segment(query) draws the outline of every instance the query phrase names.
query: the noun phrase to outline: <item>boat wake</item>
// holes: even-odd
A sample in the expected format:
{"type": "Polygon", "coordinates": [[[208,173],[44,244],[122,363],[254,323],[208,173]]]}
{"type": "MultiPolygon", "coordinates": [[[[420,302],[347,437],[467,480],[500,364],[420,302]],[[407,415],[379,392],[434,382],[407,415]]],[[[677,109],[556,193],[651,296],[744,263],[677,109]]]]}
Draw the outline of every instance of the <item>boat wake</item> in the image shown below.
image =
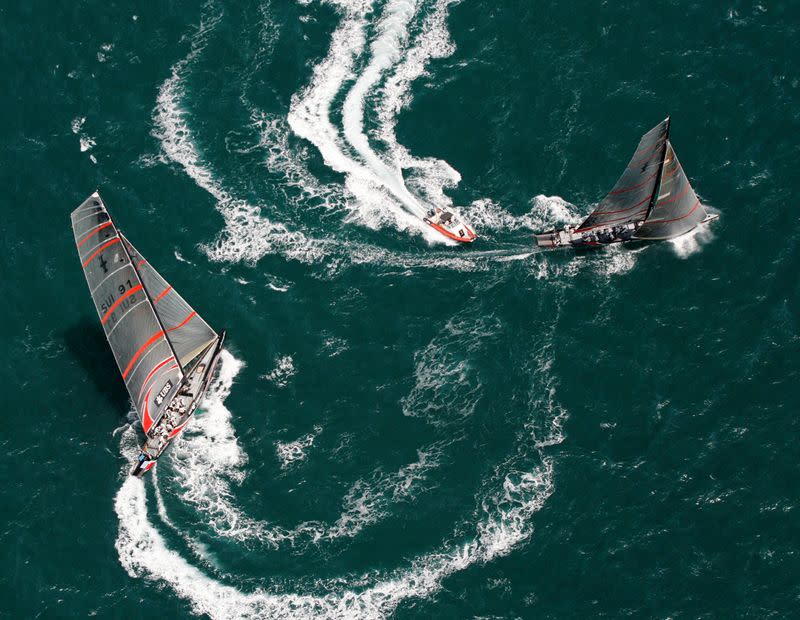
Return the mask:
{"type": "MultiPolygon", "coordinates": [[[[392,613],[400,603],[410,598],[426,598],[439,589],[448,576],[477,563],[485,563],[507,554],[533,534],[532,517],[553,492],[553,463],[545,449],[563,439],[559,426],[566,413],[557,403],[556,382],[551,373],[550,349],[544,346],[540,358],[531,364],[532,385],[529,405],[535,414],[519,431],[514,449],[477,486],[474,508],[464,523],[454,523],[452,535],[432,550],[410,558],[395,569],[376,569],[324,579],[299,579],[293,583],[263,579],[254,586],[249,578],[246,586],[216,564],[213,541],[177,528],[168,510],[165,495],[172,494],[201,514],[201,522],[210,522],[215,534],[246,544],[258,539],[276,548],[288,543],[293,550],[304,540],[315,545],[338,538],[353,538],[386,514],[389,505],[412,497],[428,484],[452,440],[440,440],[418,450],[418,459],[394,472],[375,471],[372,475],[353,483],[344,498],[342,515],[331,525],[309,521],[289,531],[249,517],[235,505],[235,489],[246,477],[247,457],[237,439],[225,402],[243,365],[226,350],[221,355],[219,376],[210,388],[205,406],[182,441],[175,444],[165,463],[173,484],[165,485],[156,474],[151,480],[157,505],[149,506],[147,482],[126,475],[127,463],[120,472],[124,479],[114,502],[119,525],[116,546],[122,566],[131,577],[151,579],[165,585],[188,602],[194,613],[214,618],[255,617],[383,618],[392,613]],[[177,531],[190,553],[168,542],[177,531]]],[[[136,451],[135,433],[129,427],[120,437],[122,456],[132,458],[136,451]]],[[[444,368],[459,363],[443,361],[444,368]]],[[[450,323],[460,325],[456,316],[450,323]]]]}
{"type": "Polygon", "coordinates": [[[324,254],[321,246],[299,231],[292,231],[282,224],[273,222],[263,216],[261,208],[229,194],[216,179],[199,154],[188,119],[188,112],[181,106],[185,95],[184,79],[186,75],[207,44],[207,39],[223,16],[212,9],[205,14],[191,42],[191,50],[187,56],[173,66],[170,77],[159,88],[154,116],[154,136],[159,140],[164,158],[180,166],[195,183],[215,198],[217,208],[225,220],[225,230],[215,243],[205,248],[211,259],[254,262],[264,255],[270,253],[280,253],[288,258],[305,262],[315,262],[324,254]]]}
{"type": "Polygon", "coordinates": [[[444,240],[421,221],[429,207],[444,205],[431,202],[435,197],[449,203],[441,190],[429,192],[424,201],[409,190],[403,177],[403,167],[433,172],[427,178],[429,187],[436,183],[438,170],[451,170],[445,182],[452,185],[454,171],[442,162],[416,160],[397,144],[394,133],[397,112],[408,102],[407,93],[412,81],[424,72],[427,62],[438,53],[452,53],[452,45],[431,45],[431,41],[443,35],[441,25],[448,1],[440,1],[435,8],[438,19],[427,18],[417,38],[410,41],[409,30],[414,20],[419,18],[421,2],[413,0],[388,0],[375,23],[373,17],[377,9],[372,2],[357,0],[332,0],[342,19],[332,36],[328,55],[314,68],[309,85],[293,97],[287,121],[294,133],[315,145],[329,168],[345,175],[345,187],[351,199],[343,201],[351,210],[351,219],[372,228],[391,224],[399,229],[417,232],[430,241],[444,240]],[[365,129],[366,102],[377,90],[383,104],[378,107],[379,128],[372,135],[382,141],[385,153],[378,153],[365,129]],[[332,120],[334,105],[341,100],[341,125],[337,127],[332,120]],[[368,47],[368,31],[374,34],[368,47]]]}
{"type": "MultiPolygon", "coordinates": [[[[340,16],[327,55],[313,70],[308,85],[293,96],[287,116],[261,111],[251,102],[247,91],[253,78],[247,78],[240,99],[246,107],[257,139],[254,144],[236,144],[231,154],[264,152],[267,171],[280,177],[275,202],[251,202],[238,197],[239,190],[218,179],[197,145],[186,83],[223,14],[209,3],[191,42],[191,52],[173,66],[170,77],[160,86],[154,116],[154,135],[159,139],[163,160],[176,165],[213,197],[226,225],[216,239],[202,248],[214,261],[254,263],[270,254],[310,264],[321,264],[330,277],[353,265],[372,264],[393,269],[448,269],[466,272],[491,270],[493,264],[526,259],[532,254],[531,232],[580,220],[579,209],[555,195],[532,197],[528,214],[515,215],[490,199],[477,200],[461,209],[468,220],[475,223],[484,239],[499,241],[502,234],[524,234],[521,240],[482,251],[421,253],[381,247],[352,235],[345,226],[350,222],[374,229],[390,227],[420,234],[429,241],[452,243],[419,220],[429,206],[453,208],[445,190],[458,184],[461,176],[442,159],[416,157],[396,141],[395,130],[398,114],[412,103],[411,85],[426,72],[431,59],[449,56],[455,50],[445,24],[452,0],[390,0],[379,8],[368,0],[329,0],[340,16]],[[309,170],[309,144],[319,152],[330,171],[345,175],[344,183],[320,178],[309,170]],[[301,216],[313,210],[322,210],[317,226],[301,216]],[[342,228],[330,228],[331,215],[343,215],[342,228]],[[365,118],[376,119],[369,130],[365,118]]],[[[266,65],[277,35],[266,4],[260,29],[263,48],[254,58],[253,72],[266,65]]],[[[535,260],[536,277],[549,277],[545,257],[535,260]]]]}

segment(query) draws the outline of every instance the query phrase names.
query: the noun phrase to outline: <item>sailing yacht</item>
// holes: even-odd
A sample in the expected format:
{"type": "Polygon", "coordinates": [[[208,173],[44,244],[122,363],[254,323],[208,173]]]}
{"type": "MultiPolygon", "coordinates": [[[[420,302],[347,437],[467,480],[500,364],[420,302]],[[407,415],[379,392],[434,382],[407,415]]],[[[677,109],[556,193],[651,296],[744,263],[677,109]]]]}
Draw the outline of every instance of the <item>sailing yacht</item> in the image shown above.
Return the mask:
{"type": "Polygon", "coordinates": [[[682,235],[718,217],[707,212],[701,204],[682,168],[669,138],[670,122],[669,116],[642,137],[636,150],[627,167],[612,190],[580,226],[550,231],[535,235],[537,245],[544,248],[571,247],[592,247],[619,242],[664,240],[682,235]]]}
{"type": "Polygon", "coordinates": [[[131,470],[132,475],[141,476],[155,465],[157,459],[182,432],[200,404],[213,377],[225,336],[224,330],[218,333],[168,284],[114,224],[99,193],[95,192],[70,214],[74,235],[84,273],[104,331],[146,437],[143,447],[131,470]]]}

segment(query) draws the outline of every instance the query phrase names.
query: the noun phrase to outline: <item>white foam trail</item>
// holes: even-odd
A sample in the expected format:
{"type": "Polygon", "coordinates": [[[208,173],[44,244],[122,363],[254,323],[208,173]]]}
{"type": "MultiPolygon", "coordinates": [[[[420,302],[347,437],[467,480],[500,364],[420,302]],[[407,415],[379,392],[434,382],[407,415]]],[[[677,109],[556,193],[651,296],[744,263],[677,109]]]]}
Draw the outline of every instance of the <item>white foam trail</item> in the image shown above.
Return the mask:
{"type": "Polygon", "coordinates": [[[426,598],[441,587],[443,579],[476,563],[485,563],[508,553],[532,535],[531,517],[553,492],[551,460],[545,459],[539,467],[529,471],[513,471],[501,477],[499,490],[483,498],[474,539],[458,544],[446,550],[419,556],[408,567],[382,578],[371,575],[351,577],[352,587],[341,577],[323,585],[324,594],[271,594],[264,588],[248,593],[214,579],[193,566],[177,552],[170,549],[162,536],[149,520],[144,486],[141,480],[127,476],[115,499],[115,508],[119,521],[119,532],[115,543],[122,566],[131,577],[144,577],[165,583],[179,596],[188,601],[194,613],[215,618],[328,618],[332,619],[383,618],[392,613],[400,603],[409,598],[426,598]],[[356,585],[375,578],[374,585],[367,587],[356,585]]]}
{"type": "Polygon", "coordinates": [[[321,245],[308,238],[301,232],[288,230],[284,225],[272,222],[262,215],[262,209],[232,196],[217,182],[212,172],[201,159],[183,108],[185,74],[206,45],[207,38],[221,18],[219,13],[204,17],[193,38],[191,50],[187,56],[173,66],[170,77],[159,88],[154,116],[154,136],[159,139],[164,156],[169,160],[179,165],[196,184],[214,197],[217,202],[217,208],[225,220],[226,228],[216,241],[205,249],[211,260],[244,261],[254,262],[266,254],[277,253],[302,262],[313,262],[320,259],[323,254],[321,245]]]}
{"type": "Polygon", "coordinates": [[[455,0],[437,0],[433,7],[428,10],[421,27],[411,46],[401,50],[400,61],[394,68],[381,90],[382,98],[378,111],[379,124],[375,134],[387,147],[391,163],[398,171],[398,176],[403,179],[401,171],[409,171],[407,182],[426,204],[453,209],[452,200],[444,193],[444,189],[457,186],[462,176],[446,162],[440,159],[415,157],[404,147],[397,142],[395,129],[399,112],[411,104],[411,84],[427,72],[427,66],[432,59],[448,57],[455,51],[455,46],[451,40],[447,28],[448,8],[455,0]]]}
{"type": "Polygon", "coordinates": [[[469,218],[476,226],[498,232],[525,230],[537,232],[551,228],[563,227],[568,224],[576,224],[582,220],[576,206],[557,196],[536,195],[530,202],[532,207],[529,212],[521,216],[514,216],[499,205],[488,199],[474,201],[467,212],[469,218]]]}
{"type": "MultiPolygon", "coordinates": [[[[122,566],[130,576],[156,580],[168,586],[180,597],[187,600],[193,612],[215,618],[386,618],[406,599],[428,597],[441,588],[444,578],[477,563],[486,563],[507,554],[533,534],[532,517],[553,492],[553,464],[551,459],[538,453],[532,458],[526,456],[533,438],[541,445],[561,441],[559,425],[551,426],[556,430],[548,436],[537,436],[536,429],[548,424],[543,420],[541,425],[528,424],[518,437],[517,452],[499,465],[477,494],[472,538],[457,538],[442,544],[440,549],[415,557],[405,567],[388,572],[372,571],[362,575],[348,575],[298,586],[310,591],[299,593],[285,593],[287,584],[280,584],[281,593],[271,594],[268,582],[251,592],[245,592],[208,575],[191,564],[179,553],[171,549],[149,518],[145,489],[141,480],[126,476],[114,502],[120,525],[116,545],[122,566]]],[[[550,374],[551,349],[543,346],[536,358],[532,376],[547,392],[549,401],[554,401],[555,384],[550,374]]],[[[418,465],[400,471],[398,493],[412,487],[411,481],[425,465],[422,456],[418,465]]],[[[230,382],[233,358],[227,354],[220,371],[224,375],[214,393],[224,394],[230,382]]],[[[135,439],[125,436],[120,446],[131,458],[136,452],[135,439]]],[[[360,511],[364,501],[354,501],[353,508],[360,511]]],[[[555,418],[562,419],[565,414],[562,410],[555,418]]]]}
{"type": "Polygon", "coordinates": [[[416,11],[416,2],[412,0],[391,0],[385,5],[383,15],[377,26],[378,35],[371,45],[372,58],[347,95],[343,107],[343,127],[346,138],[384,185],[413,213],[420,218],[425,216],[426,210],[420,203],[406,188],[399,170],[391,170],[371,148],[363,127],[364,107],[366,97],[379,81],[382,75],[400,59],[400,54],[408,34],[408,26],[416,11]]]}
{"type": "MultiPolygon", "coordinates": [[[[169,459],[177,474],[181,499],[206,515],[206,520],[217,535],[241,541],[257,541],[276,547],[286,544],[294,546],[341,538],[351,538],[364,528],[386,516],[389,503],[412,498],[418,482],[439,465],[443,444],[435,443],[418,451],[418,459],[395,472],[385,473],[378,470],[366,479],[356,481],[344,496],[341,516],[331,525],[316,521],[303,522],[293,528],[285,528],[247,516],[232,501],[232,487],[244,481],[247,458],[236,439],[231,413],[224,404],[243,364],[224,349],[220,357],[219,374],[210,387],[201,413],[197,415],[182,437],[171,449],[169,459]]],[[[287,445],[287,453],[292,452],[292,446],[287,445]]],[[[313,440],[300,450],[309,447],[313,440]]]]}
{"type": "Polygon", "coordinates": [[[668,240],[677,256],[682,259],[686,259],[692,255],[701,251],[703,246],[711,242],[714,237],[713,232],[708,224],[696,226],[697,227],[681,236],[668,240]]]}
{"type": "Polygon", "coordinates": [[[354,158],[330,117],[333,102],[346,83],[355,77],[355,63],[362,53],[366,43],[367,16],[374,8],[369,0],[331,0],[343,17],[332,35],[330,49],[325,59],[314,68],[309,86],[293,97],[288,120],[293,131],[316,146],[328,166],[346,175],[345,186],[355,200],[346,201],[353,219],[374,229],[390,223],[401,230],[411,230],[422,233],[428,241],[443,241],[442,237],[418,219],[424,210],[404,186],[401,177],[391,172],[372,152],[361,139],[359,110],[363,110],[363,98],[371,86],[371,77],[376,71],[379,78],[382,71],[378,68],[359,77],[354,88],[356,95],[348,94],[343,110],[345,134],[361,156],[366,158],[367,166],[354,158]],[[399,207],[398,198],[406,205],[406,209],[399,207]],[[416,214],[408,213],[411,208],[416,214]]]}

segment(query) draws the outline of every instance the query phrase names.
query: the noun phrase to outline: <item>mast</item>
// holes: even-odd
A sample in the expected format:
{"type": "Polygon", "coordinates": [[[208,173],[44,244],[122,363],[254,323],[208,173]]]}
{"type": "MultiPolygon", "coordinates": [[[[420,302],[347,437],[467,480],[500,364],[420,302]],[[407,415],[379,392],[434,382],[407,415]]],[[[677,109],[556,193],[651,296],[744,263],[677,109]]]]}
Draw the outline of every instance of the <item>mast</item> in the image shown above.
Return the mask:
{"type": "MultiPolygon", "coordinates": [[[[142,288],[148,301],[154,309],[155,305],[153,301],[136,264],[133,260],[126,246],[128,242],[121,229],[117,228],[119,235],[125,240],[121,244],[126,255],[137,276],[142,284],[142,288]]],[[[170,340],[167,336],[167,331],[158,313],[154,311],[153,313],[164,335],[164,339],[167,343],[173,356],[178,364],[180,364],[177,354],[170,340]]]]}
{"type": "Polygon", "coordinates": [[[647,220],[651,213],[653,208],[658,200],[661,188],[661,183],[666,154],[669,141],[669,136],[671,121],[669,115],[666,120],[666,127],[661,161],[657,173],[654,191],[649,204],[643,221],[647,220]]]}

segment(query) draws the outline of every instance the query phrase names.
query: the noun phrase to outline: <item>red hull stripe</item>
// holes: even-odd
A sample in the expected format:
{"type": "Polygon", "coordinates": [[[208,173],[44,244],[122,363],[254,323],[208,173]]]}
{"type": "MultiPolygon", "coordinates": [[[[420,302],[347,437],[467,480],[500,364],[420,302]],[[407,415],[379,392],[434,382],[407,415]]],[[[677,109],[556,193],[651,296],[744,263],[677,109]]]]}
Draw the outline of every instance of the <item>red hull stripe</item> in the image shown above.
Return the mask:
{"type": "Polygon", "coordinates": [[[112,225],[112,221],[108,221],[102,224],[101,224],[93,229],[87,234],[84,237],[78,244],[78,248],[82,247],[89,239],[100,232],[100,230],[112,225]]]}
{"type": "Polygon", "coordinates": [[[196,311],[192,311],[181,323],[174,327],[168,329],[167,332],[171,332],[176,330],[182,327],[190,321],[197,314],[196,311]]]}
{"type": "Polygon", "coordinates": [[[110,316],[119,305],[128,297],[134,294],[143,288],[141,284],[139,284],[129,290],[116,301],[109,309],[101,319],[101,323],[105,324],[110,317],[110,316]]]}
{"type": "Polygon", "coordinates": [[[172,438],[174,437],[181,432],[188,422],[188,418],[185,423],[180,426],[176,428],[170,433],[169,437],[172,438]]]}
{"type": "Polygon", "coordinates": [[[459,242],[466,243],[474,241],[476,237],[474,232],[471,231],[466,225],[462,225],[468,233],[469,236],[465,237],[459,237],[440,226],[432,222],[429,222],[429,225],[447,237],[451,239],[459,242]]]}
{"type": "Polygon", "coordinates": [[[117,237],[106,243],[92,253],[92,255],[87,258],[83,263],[84,269],[89,263],[94,258],[101,252],[112,245],[119,242],[119,238],[117,237]]]}
{"type": "Polygon", "coordinates": [[[126,379],[134,364],[141,355],[160,338],[164,335],[164,331],[160,330],[148,339],[139,349],[134,355],[122,374],[123,379],[126,379]]]}
{"type": "Polygon", "coordinates": [[[173,287],[169,286],[153,300],[154,305],[155,304],[167,294],[172,288],[173,287]]]}

